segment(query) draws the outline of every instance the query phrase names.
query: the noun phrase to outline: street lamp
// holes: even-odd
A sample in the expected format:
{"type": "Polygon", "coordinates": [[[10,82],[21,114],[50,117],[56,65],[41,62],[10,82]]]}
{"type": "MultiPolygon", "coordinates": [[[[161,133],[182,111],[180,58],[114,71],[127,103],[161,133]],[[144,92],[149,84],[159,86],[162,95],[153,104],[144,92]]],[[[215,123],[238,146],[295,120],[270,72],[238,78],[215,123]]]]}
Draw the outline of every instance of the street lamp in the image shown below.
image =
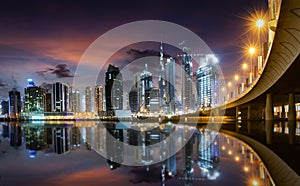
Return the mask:
{"type": "Polygon", "coordinates": [[[229,81],[227,85],[229,90],[228,99],[228,101],[231,97],[232,98],[231,92],[232,94],[231,89],[232,83],[229,81]]]}
{"type": "MultiPolygon", "coordinates": [[[[242,93],[244,90],[246,80],[245,73],[245,72],[248,67],[246,63],[243,63],[242,67],[243,71],[243,78],[242,82],[243,80],[242,85],[242,93]]],[[[248,86],[247,83],[246,86],[248,86]]]]}
{"type": "Polygon", "coordinates": [[[261,36],[261,30],[265,24],[264,20],[261,18],[260,18],[256,20],[256,26],[258,30],[258,42],[259,46],[258,57],[258,70],[259,72],[262,68],[263,63],[262,52],[261,36]]]}
{"type": "Polygon", "coordinates": [[[252,63],[253,58],[252,60],[253,57],[252,57],[255,52],[255,48],[254,47],[250,47],[249,51],[250,55],[250,64],[251,62],[250,67],[251,68],[250,75],[250,84],[252,84],[253,80],[253,61],[252,63]]]}
{"type": "Polygon", "coordinates": [[[235,85],[236,87],[234,91],[235,92],[235,96],[236,98],[239,93],[239,88],[238,84],[239,76],[236,74],[234,77],[235,83],[236,81],[235,85]]]}

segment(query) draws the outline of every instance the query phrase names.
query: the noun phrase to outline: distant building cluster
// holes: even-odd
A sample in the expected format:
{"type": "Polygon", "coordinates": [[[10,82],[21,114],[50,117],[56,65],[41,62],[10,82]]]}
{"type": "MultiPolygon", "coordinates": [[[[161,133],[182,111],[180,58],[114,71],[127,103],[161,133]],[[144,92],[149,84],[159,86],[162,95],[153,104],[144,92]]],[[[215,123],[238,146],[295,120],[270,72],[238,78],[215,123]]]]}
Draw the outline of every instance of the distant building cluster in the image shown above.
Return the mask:
{"type": "Polygon", "coordinates": [[[24,98],[21,98],[21,93],[15,88],[9,92],[9,100],[1,102],[2,115],[6,115],[12,118],[19,118],[21,115],[25,117],[42,115],[47,116],[53,115],[57,116],[61,115],[65,116],[72,115],[72,113],[90,113],[95,116],[115,116],[118,110],[130,109],[131,113],[136,114],[171,114],[171,115],[194,112],[198,109],[203,109],[216,106],[220,104],[219,93],[220,88],[219,83],[219,73],[216,67],[217,60],[215,56],[211,54],[191,54],[188,48],[184,47],[182,54],[175,57],[164,58],[163,53],[163,47],[161,42],[160,49],[160,61],[158,82],[153,82],[153,78],[146,63],[143,71],[133,74],[133,85],[128,92],[124,93],[123,88],[123,78],[119,68],[113,65],[109,65],[105,75],[105,85],[86,86],[83,96],[76,88],[60,82],[54,82],[48,90],[36,85],[32,79],[28,79],[26,88],[24,90],[24,98]],[[196,56],[199,59],[200,63],[196,70],[193,71],[193,61],[196,56]],[[176,72],[176,64],[180,64],[180,72],[176,72]],[[181,75],[181,82],[178,77],[181,75]],[[177,91],[180,86],[181,91],[177,91]]]}

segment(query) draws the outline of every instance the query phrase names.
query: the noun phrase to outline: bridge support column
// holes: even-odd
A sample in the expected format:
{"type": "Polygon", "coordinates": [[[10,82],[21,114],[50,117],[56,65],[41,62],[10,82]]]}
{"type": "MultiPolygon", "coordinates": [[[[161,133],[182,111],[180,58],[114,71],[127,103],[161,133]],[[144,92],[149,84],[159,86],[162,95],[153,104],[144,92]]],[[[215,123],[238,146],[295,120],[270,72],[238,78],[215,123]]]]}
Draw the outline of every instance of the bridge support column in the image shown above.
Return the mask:
{"type": "Polygon", "coordinates": [[[247,115],[247,119],[250,120],[252,119],[252,112],[251,108],[252,110],[251,105],[248,106],[247,115]]]}
{"type": "Polygon", "coordinates": [[[296,123],[296,116],[295,101],[295,97],[293,93],[290,93],[289,96],[289,103],[288,120],[289,136],[289,142],[290,144],[294,144],[295,142],[296,123]]]}
{"type": "Polygon", "coordinates": [[[265,120],[273,120],[273,105],[272,94],[267,94],[266,97],[266,106],[265,113],[266,111],[265,116],[265,120]]]}
{"type": "Polygon", "coordinates": [[[266,138],[266,142],[267,144],[271,144],[272,142],[273,123],[273,117],[274,119],[273,112],[273,103],[272,94],[267,94],[266,97],[266,106],[265,113],[266,111],[265,116],[265,124],[266,138]]]}

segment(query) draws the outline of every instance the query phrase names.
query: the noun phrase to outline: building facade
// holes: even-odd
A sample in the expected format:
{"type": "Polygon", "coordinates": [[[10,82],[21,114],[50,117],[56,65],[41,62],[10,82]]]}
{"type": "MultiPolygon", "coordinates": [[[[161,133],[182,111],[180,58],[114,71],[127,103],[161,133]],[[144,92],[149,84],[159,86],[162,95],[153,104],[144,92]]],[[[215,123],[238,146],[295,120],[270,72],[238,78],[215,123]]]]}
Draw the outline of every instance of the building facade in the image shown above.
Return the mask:
{"type": "Polygon", "coordinates": [[[188,53],[188,49],[184,48],[183,50],[183,54],[181,55],[182,59],[182,95],[182,109],[184,113],[186,113],[190,112],[193,108],[193,104],[194,104],[192,100],[193,93],[193,89],[192,84],[193,86],[192,78],[193,74],[192,67],[192,58],[190,54],[188,53]]]}
{"type": "Polygon", "coordinates": [[[122,75],[120,72],[119,68],[112,65],[109,65],[108,69],[106,73],[105,84],[106,107],[106,110],[109,111],[118,110],[122,110],[123,108],[123,88],[122,75]]]}
{"type": "Polygon", "coordinates": [[[9,92],[9,117],[12,118],[19,118],[21,110],[21,95],[19,91],[18,92],[16,88],[13,89],[13,90],[9,92]]]}
{"type": "Polygon", "coordinates": [[[53,84],[52,85],[52,111],[55,112],[68,112],[69,108],[69,86],[66,84],[58,82],[57,82],[53,84]]]}
{"type": "Polygon", "coordinates": [[[103,94],[104,96],[103,91],[103,86],[101,85],[96,85],[94,89],[94,102],[95,112],[99,115],[100,112],[104,111],[103,102],[103,96],[104,98],[103,94]]]}
{"type": "Polygon", "coordinates": [[[73,90],[73,88],[70,92],[70,111],[73,112],[80,112],[81,110],[81,106],[80,101],[81,103],[80,94],[79,90],[73,90]]]}
{"type": "Polygon", "coordinates": [[[89,85],[87,88],[86,86],[85,93],[85,112],[92,112],[92,89],[89,85]]]}
{"type": "Polygon", "coordinates": [[[45,110],[46,104],[46,96],[45,89],[41,88],[42,87],[35,86],[34,81],[33,83],[32,79],[28,79],[27,87],[24,90],[24,110],[25,112],[36,113],[43,113],[46,109],[45,110]]]}
{"type": "Polygon", "coordinates": [[[198,69],[196,73],[197,81],[197,87],[198,103],[201,108],[214,107],[219,101],[219,75],[218,70],[215,64],[216,62],[213,57],[207,56],[206,57],[206,62],[202,64],[201,65],[198,69]]]}

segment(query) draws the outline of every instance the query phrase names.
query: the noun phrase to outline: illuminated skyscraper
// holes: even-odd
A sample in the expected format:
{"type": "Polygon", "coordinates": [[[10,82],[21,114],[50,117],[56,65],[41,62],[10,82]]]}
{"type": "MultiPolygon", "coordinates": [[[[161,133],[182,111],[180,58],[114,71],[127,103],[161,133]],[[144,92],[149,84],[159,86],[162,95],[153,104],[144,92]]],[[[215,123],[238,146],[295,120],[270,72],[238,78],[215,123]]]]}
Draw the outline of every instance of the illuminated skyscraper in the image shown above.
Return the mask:
{"type": "Polygon", "coordinates": [[[176,90],[175,84],[176,86],[176,63],[174,58],[171,57],[167,59],[166,69],[167,81],[166,97],[166,101],[169,106],[169,112],[174,113],[175,113],[176,107],[175,88],[176,90]]]}
{"type": "Polygon", "coordinates": [[[21,96],[19,90],[18,92],[16,88],[13,88],[13,90],[9,92],[9,114],[10,118],[19,118],[21,110],[21,96]]]}
{"type": "Polygon", "coordinates": [[[167,74],[166,65],[163,54],[163,47],[161,42],[160,47],[160,63],[161,69],[159,77],[159,85],[160,101],[160,105],[162,108],[166,108],[164,109],[166,112],[167,102],[167,86],[168,88],[167,74]]]}
{"type": "Polygon", "coordinates": [[[105,84],[106,107],[106,110],[109,111],[118,110],[122,110],[123,108],[123,84],[122,79],[123,81],[122,75],[120,72],[119,68],[112,65],[109,65],[108,69],[106,73],[105,84]]]}
{"type": "Polygon", "coordinates": [[[206,55],[205,59],[205,63],[201,64],[196,73],[197,79],[197,86],[198,102],[200,107],[205,107],[203,108],[210,107],[214,107],[217,103],[218,105],[219,95],[219,74],[216,66],[217,60],[214,55],[206,55]]]}
{"type": "Polygon", "coordinates": [[[152,88],[151,93],[150,91],[150,96],[149,109],[151,113],[158,113],[160,112],[160,108],[159,95],[160,95],[159,93],[159,89],[157,88],[152,88]]]}
{"type": "Polygon", "coordinates": [[[144,110],[149,110],[150,98],[151,89],[153,88],[152,75],[153,74],[148,71],[148,67],[146,63],[145,66],[145,70],[141,73],[140,78],[140,102],[141,108],[146,109],[144,110]]]}
{"type": "Polygon", "coordinates": [[[71,90],[70,93],[70,111],[73,112],[79,112],[81,111],[80,107],[81,108],[80,100],[81,102],[80,96],[80,92],[77,90],[71,90]]]}
{"type": "Polygon", "coordinates": [[[95,111],[99,116],[99,112],[104,111],[103,104],[103,86],[101,85],[96,85],[94,89],[94,101],[95,107],[95,111]]]}
{"type": "Polygon", "coordinates": [[[27,86],[24,90],[25,101],[24,110],[26,112],[43,113],[45,109],[45,100],[46,95],[45,93],[45,89],[42,88],[35,85],[32,79],[28,79],[27,82],[27,86]]]}
{"type": "Polygon", "coordinates": [[[193,103],[192,98],[193,94],[192,83],[192,74],[193,76],[192,67],[192,58],[190,54],[189,55],[188,50],[185,46],[183,49],[183,54],[181,55],[182,59],[182,108],[184,113],[186,113],[193,109],[193,103]]]}
{"type": "Polygon", "coordinates": [[[92,112],[92,88],[88,86],[87,88],[86,86],[85,93],[85,111],[88,112],[92,112]]]}
{"type": "Polygon", "coordinates": [[[69,89],[68,85],[67,85],[63,83],[57,82],[53,84],[52,85],[52,111],[55,112],[67,112],[69,108],[69,89]]]}

